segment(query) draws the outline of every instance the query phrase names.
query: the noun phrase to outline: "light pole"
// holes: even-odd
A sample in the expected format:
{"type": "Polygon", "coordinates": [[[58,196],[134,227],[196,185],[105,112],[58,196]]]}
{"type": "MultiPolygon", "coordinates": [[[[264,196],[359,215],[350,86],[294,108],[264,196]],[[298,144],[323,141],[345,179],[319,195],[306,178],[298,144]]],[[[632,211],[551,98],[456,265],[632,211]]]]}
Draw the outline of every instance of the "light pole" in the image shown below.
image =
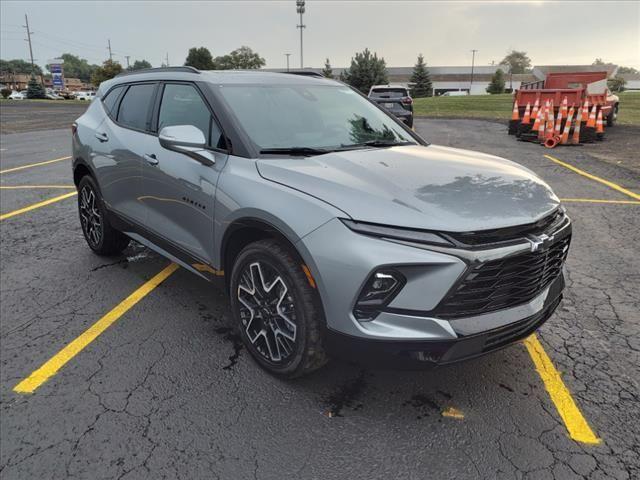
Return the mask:
{"type": "Polygon", "coordinates": [[[474,71],[475,55],[478,50],[474,49],[470,51],[472,51],[472,58],[471,75],[470,84],[469,95],[473,94],[472,93],[472,88],[474,75],[474,71]]]}
{"type": "Polygon", "coordinates": [[[285,53],[286,59],[287,71],[288,73],[290,69],[289,66],[289,58],[291,54],[292,53],[285,53]]]}
{"type": "Polygon", "coordinates": [[[305,0],[296,0],[297,13],[300,15],[300,24],[296,26],[300,29],[300,68],[303,69],[303,29],[307,27],[303,23],[303,15],[305,12],[305,0]]]}

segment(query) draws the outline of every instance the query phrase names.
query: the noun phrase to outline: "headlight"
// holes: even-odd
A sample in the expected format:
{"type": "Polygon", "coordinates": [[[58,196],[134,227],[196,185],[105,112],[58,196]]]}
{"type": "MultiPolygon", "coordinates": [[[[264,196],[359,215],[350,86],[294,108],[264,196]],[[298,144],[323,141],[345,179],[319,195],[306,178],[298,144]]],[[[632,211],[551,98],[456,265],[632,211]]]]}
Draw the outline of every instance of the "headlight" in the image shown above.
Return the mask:
{"type": "Polygon", "coordinates": [[[406,228],[384,226],[375,224],[358,222],[345,219],[340,219],[346,226],[357,233],[384,238],[396,239],[419,243],[443,246],[451,247],[455,246],[451,242],[436,233],[423,230],[405,229],[406,228]]]}
{"type": "Polygon", "coordinates": [[[355,317],[359,320],[371,320],[375,318],[383,307],[390,303],[406,282],[405,278],[400,272],[389,269],[381,269],[374,272],[367,280],[360,293],[353,312],[355,317]]]}

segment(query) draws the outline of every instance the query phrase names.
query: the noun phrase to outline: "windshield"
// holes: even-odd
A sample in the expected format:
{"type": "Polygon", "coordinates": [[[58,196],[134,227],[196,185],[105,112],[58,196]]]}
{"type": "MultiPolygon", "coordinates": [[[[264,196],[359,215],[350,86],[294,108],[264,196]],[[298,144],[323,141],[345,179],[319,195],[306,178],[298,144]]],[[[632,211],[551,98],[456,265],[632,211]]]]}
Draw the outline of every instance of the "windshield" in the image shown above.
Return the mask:
{"type": "Polygon", "coordinates": [[[251,139],[261,150],[274,149],[307,148],[328,150],[360,145],[367,142],[404,143],[417,143],[407,132],[387,115],[349,88],[341,86],[328,86],[272,85],[262,86],[254,85],[230,86],[224,85],[219,87],[221,94],[251,139]]]}

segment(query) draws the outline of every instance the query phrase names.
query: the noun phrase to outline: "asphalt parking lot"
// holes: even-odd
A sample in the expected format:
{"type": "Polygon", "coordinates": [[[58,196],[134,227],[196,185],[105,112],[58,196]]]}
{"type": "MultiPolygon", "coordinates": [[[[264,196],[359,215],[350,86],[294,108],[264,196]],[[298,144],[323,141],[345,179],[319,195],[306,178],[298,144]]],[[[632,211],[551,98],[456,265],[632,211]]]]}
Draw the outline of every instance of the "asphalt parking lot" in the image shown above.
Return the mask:
{"type": "Polygon", "coordinates": [[[41,478],[396,479],[452,478],[621,479],[640,478],[640,254],[640,176],[636,170],[597,159],[607,144],[548,150],[507,137],[504,125],[478,120],[416,120],[416,131],[434,143],[482,151],[517,160],[543,177],[564,201],[575,226],[568,264],[568,286],[563,303],[534,339],[474,361],[425,372],[372,370],[336,361],[310,377],[291,382],[278,380],[261,371],[242,347],[230,326],[228,303],[221,289],[179,269],[114,320],[113,309],[170,264],[167,260],[133,243],[122,256],[107,259],[94,256],[85,244],[78,222],[70,164],[69,129],[5,134],[0,141],[0,219],[0,469],[3,479],[41,478]],[[15,388],[98,321],[109,325],[31,393],[16,393],[15,388]]]}

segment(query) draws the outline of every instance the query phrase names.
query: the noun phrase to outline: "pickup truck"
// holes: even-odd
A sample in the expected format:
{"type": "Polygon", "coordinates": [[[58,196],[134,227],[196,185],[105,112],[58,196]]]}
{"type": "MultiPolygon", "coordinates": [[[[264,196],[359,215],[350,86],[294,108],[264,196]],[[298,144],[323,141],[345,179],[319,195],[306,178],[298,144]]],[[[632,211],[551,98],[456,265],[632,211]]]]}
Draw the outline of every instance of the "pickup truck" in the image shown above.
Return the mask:
{"type": "Polygon", "coordinates": [[[590,106],[596,105],[606,120],[608,128],[616,123],[619,106],[619,97],[613,94],[607,87],[607,71],[597,72],[549,73],[544,80],[524,84],[515,92],[514,99],[518,104],[521,118],[528,102],[533,106],[537,99],[540,105],[544,105],[547,100],[553,100],[555,114],[566,96],[569,106],[582,106],[587,99],[590,106]]]}

